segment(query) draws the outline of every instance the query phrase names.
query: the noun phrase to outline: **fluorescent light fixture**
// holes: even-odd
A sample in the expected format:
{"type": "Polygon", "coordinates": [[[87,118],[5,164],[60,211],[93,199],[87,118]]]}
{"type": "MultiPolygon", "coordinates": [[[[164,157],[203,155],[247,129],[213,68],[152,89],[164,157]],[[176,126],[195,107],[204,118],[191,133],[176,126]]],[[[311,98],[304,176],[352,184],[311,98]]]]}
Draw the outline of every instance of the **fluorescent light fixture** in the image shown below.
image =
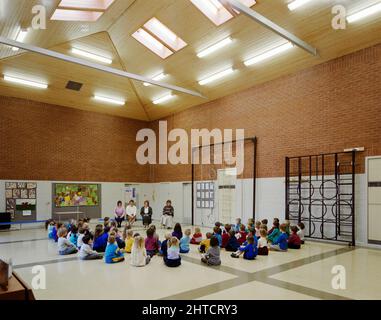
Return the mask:
{"type": "Polygon", "coordinates": [[[156,18],[154,17],[144,24],[144,28],[154,35],[170,48],[176,51],[178,51],[183,48],[188,44],[183,41],[183,40],[174,33],[167,27],[156,18]]]}
{"type": "Polygon", "coordinates": [[[244,61],[244,63],[246,66],[250,66],[272,57],[281,53],[293,47],[293,44],[290,42],[288,42],[284,44],[274,48],[259,55],[252,58],[248,60],[244,61]]]}
{"type": "Polygon", "coordinates": [[[51,20],[68,21],[75,21],[90,22],[94,22],[98,20],[103,13],[103,12],[77,10],[61,9],[56,9],[51,18],[51,20]]]}
{"type": "MultiPolygon", "coordinates": [[[[216,25],[218,26],[229,20],[233,18],[233,15],[217,0],[191,0],[192,3],[207,17],[216,25]]],[[[252,6],[257,2],[254,0],[237,0],[248,7],[252,6]]]]}
{"type": "MultiPolygon", "coordinates": [[[[19,42],[23,42],[25,39],[28,33],[28,29],[20,29],[15,40],[19,42]]],[[[12,47],[13,52],[14,51],[18,51],[20,49],[16,47],[12,47]]]]}
{"type": "Polygon", "coordinates": [[[292,11],[302,6],[311,1],[312,0],[295,0],[288,4],[288,7],[291,12],[292,11]]]}
{"type": "Polygon", "coordinates": [[[135,33],[131,35],[142,44],[159,56],[163,59],[167,58],[168,57],[174,53],[174,52],[169,49],[160,42],[150,34],[146,31],[141,28],[135,32],[135,33]]]}
{"type": "MultiPolygon", "coordinates": [[[[152,78],[152,80],[157,81],[159,81],[163,79],[167,76],[165,73],[161,73],[152,78]]],[[[149,86],[152,84],[145,82],[142,84],[145,86],[149,86]]]]}
{"type": "Polygon", "coordinates": [[[102,96],[96,95],[94,95],[94,99],[98,101],[104,102],[112,104],[121,105],[125,105],[125,101],[123,100],[115,99],[102,96]]]}
{"type": "Polygon", "coordinates": [[[152,101],[155,105],[163,103],[173,98],[175,96],[171,93],[168,94],[162,97],[152,101]]]}
{"type": "Polygon", "coordinates": [[[233,41],[231,37],[228,37],[203,50],[196,54],[200,58],[202,58],[228,45],[233,41]]]}
{"type": "Polygon", "coordinates": [[[367,17],[377,13],[380,12],[381,12],[381,2],[378,3],[373,5],[357,12],[351,15],[347,16],[347,19],[348,23],[352,23],[367,17]]]}
{"type": "Polygon", "coordinates": [[[20,84],[32,87],[45,89],[48,88],[48,85],[44,83],[41,83],[29,80],[6,75],[4,75],[4,80],[10,82],[18,84],[20,84]]]}
{"type": "Polygon", "coordinates": [[[115,1],[113,0],[85,0],[87,1],[79,0],[61,0],[59,7],[64,7],[80,9],[84,9],[103,10],[107,10],[110,5],[115,1]]]}
{"type": "Polygon", "coordinates": [[[76,48],[72,48],[71,50],[74,54],[87,58],[100,62],[108,64],[112,64],[112,59],[101,56],[85,51],[76,48]]]}
{"type": "Polygon", "coordinates": [[[211,76],[200,81],[199,82],[200,85],[205,85],[212,82],[220,79],[234,72],[234,70],[232,67],[221,72],[215,74],[211,76]]]}

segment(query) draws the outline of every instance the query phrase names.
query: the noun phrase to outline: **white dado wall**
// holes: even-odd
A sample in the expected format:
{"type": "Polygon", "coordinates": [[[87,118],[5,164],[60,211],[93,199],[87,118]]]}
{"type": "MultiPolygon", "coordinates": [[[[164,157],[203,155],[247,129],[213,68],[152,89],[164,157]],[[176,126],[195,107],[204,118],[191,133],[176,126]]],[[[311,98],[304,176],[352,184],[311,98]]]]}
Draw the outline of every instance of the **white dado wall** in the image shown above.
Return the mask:
{"type": "MultiPolygon", "coordinates": [[[[185,182],[157,183],[121,183],[98,182],[88,182],[101,184],[101,189],[102,217],[113,216],[113,210],[118,200],[125,200],[124,188],[125,184],[129,184],[137,188],[139,206],[143,205],[143,200],[149,200],[153,210],[153,219],[159,220],[166,200],[171,199],[175,210],[175,221],[182,223],[190,223],[191,219],[191,192],[190,181],[185,182]]],[[[284,178],[257,178],[256,195],[256,219],[260,220],[266,218],[271,222],[274,217],[284,218],[285,212],[285,193],[284,178]]],[[[357,244],[366,245],[367,241],[367,208],[366,201],[367,183],[365,174],[360,174],[356,176],[356,238],[357,244]]],[[[252,217],[252,179],[237,180],[237,188],[236,211],[233,215],[241,217],[245,223],[248,218],[252,217]]],[[[52,212],[52,183],[57,183],[52,181],[37,181],[37,219],[40,220],[51,218],[52,212]]],[[[5,180],[0,180],[0,212],[5,211],[5,180]]],[[[197,216],[195,224],[200,224],[200,220],[197,216]]],[[[67,183],[77,183],[75,182],[64,182],[67,183]]]]}

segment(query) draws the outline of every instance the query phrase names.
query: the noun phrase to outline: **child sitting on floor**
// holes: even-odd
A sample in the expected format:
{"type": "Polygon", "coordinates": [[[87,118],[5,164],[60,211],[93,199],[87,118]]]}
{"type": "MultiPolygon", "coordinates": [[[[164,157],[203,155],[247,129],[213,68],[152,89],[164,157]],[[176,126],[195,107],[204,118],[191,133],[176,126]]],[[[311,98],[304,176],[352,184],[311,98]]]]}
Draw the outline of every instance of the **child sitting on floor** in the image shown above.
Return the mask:
{"type": "Polygon", "coordinates": [[[108,243],[105,252],[105,262],[108,264],[118,263],[124,261],[124,257],[117,244],[116,241],[115,233],[114,232],[110,232],[110,234],[108,238],[108,243]]]}
{"type": "Polygon", "coordinates": [[[70,242],[76,246],[76,247],[78,246],[77,241],[78,243],[78,229],[76,225],[72,225],[70,235],[70,239],[69,237],[70,242]]]}
{"type": "Polygon", "coordinates": [[[132,250],[131,253],[131,264],[132,266],[141,267],[146,265],[150,263],[151,258],[147,253],[145,247],[145,242],[143,237],[139,236],[138,236],[134,238],[132,250]]]}
{"type": "Polygon", "coordinates": [[[200,243],[202,240],[202,236],[201,229],[198,227],[195,228],[195,233],[193,235],[191,240],[191,244],[200,244],[200,243]]]}
{"type": "Polygon", "coordinates": [[[236,224],[234,226],[234,230],[237,234],[241,229],[241,219],[239,218],[236,219],[236,224]]]}
{"type": "Polygon", "coordinates": [[[222,230],[217,226],[216,225],[213,229],[213,236],[217,238],[220,248],[222,244],[222,238],[221,234],[222,230]]]}
{"type": "Polygon", "coordinates": [[[289,237],[291,232],[290,227],[290,222],[289,220],[285,220],[284,223],[286,226],[286,232],[289,237]]]}
{"type": "Polygon", "coordinates": [[[301,247],[301,240],[297,233],[298,231],[298,227],[296,226],[292,226],[291,229],[291,234],[289,238],[288,239],[288,248],[293,249],[300,249],[301,247]]]}
{"type": "Polygon", "coordinates": [[[263,219],[261,222],[261,224],[266,226],[266,229],[267,231],[268,219],[263,219]]]}
{"type": "Polygon", "coordinates": [[[229,224],[225,224],[224,229],[222,236],[222,243],[221,247],[224,248],[226,247],[230,238],[231,225],[229,224]]]}
{"type": "Polygon", "coordinates": [[[231,252],[235,252],[239,249],[240,245],[235,235],[235,231],[234,230],[230,230],[230,237],[228,242],[225,248],[226,251],[231,252]]]}
{"type": "Polygon", "coordinates": [[[73,254],[78,252],[78,251],[75,245],[70,242],[66,237],[67,237],[67,229],[63,227],[61,227],[58,231],[58,251],[60,255],[68,255],[73,254]]]}
{"type": "Polygon", "coordinates": [[[274,218],[273,221],[273,225],[271,229],[269,230],[268,231],[268,235],[269,235],[273,232],[275,228],[279,228],[279,220],[278,218],[274,218]]]}
{"type": "Polygon", "coordinates": [[[301,244],[304,244],[305,243],[304,239],[305,235],[305,227],[304,223],[300,222],[299,224],[298,222],[298,231],[297,233],[299,237],[301,240],[301,244]]]}
{"type": "Polygon", "coordinates": [[[95,229],[94,238],[93,249],[98,252],[105,252],[107,245],[108,237],[108,233],[104,230],[102,225],[100,224],[98,225],[97,225],[95,229]]]}
{"type": "Polygon", "coordinates": [[[212,236],[212,233],[208,232],[206,234],[206,239],[202,240],[200,244],[199,251],[201,253],[206,253],[208,250],[210,246],[210,240],[212,236]]]}
{"type": "Polygon", "coordinates": [[[181,265],[181,259],[180,254],[179,241],[177,237],[172,237],[168,242],[167,257],[164,257],[164,262],[166,266],[171,267],[177,267],[181,265]]]}
{"type": "Polygon", "coordinates": [[[276,220],[273,224],[272,232],[268,234],[268,242],[272,243],[275,242],[280,235],[281,233],[279,229],[279,222],[276,222],[276,220]]]}
{"type": "Polygon", "coordinates": [[[245,225],[242,224],[240,230],[236,235],[239,243],[241,245],[246,241],[247,233],[246,234],[246,229],[245,225]]]}
{"type": "Polygon", "coordinates": [[[59,238],[58,234],[58,230],[63,226],[63,224],[59,222],[57,222],[57,224],[56,222],[52,231],[52,239],[56,242],[58,242],[58,238],[59,238]]]}
{"type": "Polygon", "coordinates": [[[103,256],[94,250],[93,251],[92,246],[93,240],[92,242],[92,237],[89,233],[82,238],[82,243],[81,248],[79,252],[79,256],[81,260],[92,260],[101,259],[104,257],[103,256]]]}
{"type": "Polygon", "coordinates": [[[181,239],[183,235],[181,225],[180,223],[176,223],[176,226],[175,224],[174,230],[172,234],[173,237],[177,237],[178,241],[179,240],[181,239]]]}
{"type": "Polygon", "coordinates": [[[125,241],[125,251],[126,253],[130,253],[132,252],[132,248],[134,243],[133,230],[131,230],[131,229],[127,231],[125,241]]]}
{"type": "Polygon", "coordinates": [[[266,229],[260,229],[260,237],[258,241],[258,255],[262,255],[267,256],[268,254],[267,234],[267,233],[266,229]]]}
{"type": "Polygon", "coordinates": [[[258,240],[261,237],[260,233],[261,225],[262,225],[261,221],[257,221],[255,224],[255,235],[257,238],[258,240]]]}
{"type": "Polygon", "coordinates": [[[167,257],[168,243],[172,237],[171,233],[169,232],[168,231],[165,235],[165,239],[161,244],[160,254],[162,255],[164,259],[167,257]]]}
{"type": "Polygon", "coordinates": [[[45,226],[45,230],[47,230],[48,238],[48,239],[52,239],[54,238],[53,235],[53,231],[55,223],[54,220],[50,219],[48,219],[47,221],[46,219],[45,226]]]}
{"type": "Polygon", "coordinates": [[[286,252],[288,248],[288,237],[286,231],[287,224],[282,224],[280,227],[280,232],[281,232],[280,236],[276,239],[270,247],[271,250],[277,251],[286,252]]]}
{"type": "Polygon", "coordinates": [[[219,245],[218,240],[214,235],[210,240],[210,247],[206,253],[202,255],[201,261],[211,266],[217,266],[221,265],[220,253],[220,249],[219,245]]]}
{"type": "Polygon", "coordinates": [[[180,253],[188,253],[190,251],[190,247],[189,246],[191,238],[190,239],[191,231],[190,229],[186,229],[183,236],[180,241],[180,253]]]}
{"type": "Polygon", "coordinates": [[[146,230],[147,237],[145,240],[145,247],[148,255],[151,257],[157,254],[159,247],[158,243],[158,239],[155,233],[155,229],[151,226],[146,230]]]}
{"type": "Polygon", "coordinates": [[[247,237],[247,240],[244,245],[239,248],[239,252],[233,253],[230,255],[234,258],[239,258],[240,254],[242,254],[243,252],[244,259],[249,260],[254,260],[256,257],[258,253],[257,242],[255,235],[253,236],[251,235],[247,237]]]}

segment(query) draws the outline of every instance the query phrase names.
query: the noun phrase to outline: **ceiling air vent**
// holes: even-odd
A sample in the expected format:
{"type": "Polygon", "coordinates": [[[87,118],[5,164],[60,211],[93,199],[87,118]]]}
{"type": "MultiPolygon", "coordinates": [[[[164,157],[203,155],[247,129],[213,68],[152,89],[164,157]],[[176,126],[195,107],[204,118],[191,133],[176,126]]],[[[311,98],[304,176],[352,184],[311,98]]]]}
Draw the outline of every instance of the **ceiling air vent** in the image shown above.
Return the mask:
{"type": "Polygon", "coordinates": [[[77,91],[80,91],[83,85],[84,84],[72,81],[68,81],[67,86],[66,84],[66,89],[77,91]]]}

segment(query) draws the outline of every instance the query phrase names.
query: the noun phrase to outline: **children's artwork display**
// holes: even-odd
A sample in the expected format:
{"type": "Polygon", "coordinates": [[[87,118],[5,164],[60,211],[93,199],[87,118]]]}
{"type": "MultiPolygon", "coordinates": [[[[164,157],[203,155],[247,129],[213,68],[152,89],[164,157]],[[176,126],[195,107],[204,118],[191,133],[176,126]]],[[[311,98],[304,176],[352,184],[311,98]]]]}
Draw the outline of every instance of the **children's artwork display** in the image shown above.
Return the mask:
{"type": "Polygon", "coordinates": [[[28,216],[33,217],[36,212],[37,201],[36,199],[37,183],[33,182],[6,182],[5,185],[6,211],[11,214],[11,218],[13,221],[16,217],[16,214],[20,214],[20,216],[28,216]]]}
{"type": "Polygon", "coordinates": [[[213,209],[214,207],[215,195],[214,197],[215,187],[214,182],[201,182],[196,184],[196,207],[199,208],[208,208],[213,209]]]}
{"type": "Polygon", "coordinates": [[[96,184],[55,184],[54,190],[55,190],[54,202],[56,207],[60,208],[65,207],[88,206],[99,206],[99,186],[96,184]]]}

